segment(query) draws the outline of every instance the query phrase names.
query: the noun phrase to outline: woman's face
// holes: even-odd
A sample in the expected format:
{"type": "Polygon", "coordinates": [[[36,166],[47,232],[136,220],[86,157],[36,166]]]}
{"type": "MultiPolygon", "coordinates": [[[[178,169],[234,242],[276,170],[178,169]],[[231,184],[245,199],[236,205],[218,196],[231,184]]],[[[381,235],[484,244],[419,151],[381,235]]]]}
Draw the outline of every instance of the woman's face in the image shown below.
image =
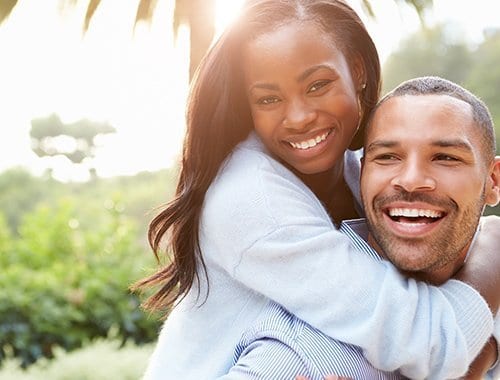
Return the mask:
{"type": "Polygon", "coordinates": [[[312,22],[292,22],[251,40],[244,48],[244,79],[255,130],[269,150],[280,159],[303,174],[315,174],[329,170],[342,158],[356,131],[359,122],[358,93],[362,84],[362,69],[354,67],[352,71],[357,78],[353,78],[346,58],[339,49],[335,47],[333,39],[312,22]]]}

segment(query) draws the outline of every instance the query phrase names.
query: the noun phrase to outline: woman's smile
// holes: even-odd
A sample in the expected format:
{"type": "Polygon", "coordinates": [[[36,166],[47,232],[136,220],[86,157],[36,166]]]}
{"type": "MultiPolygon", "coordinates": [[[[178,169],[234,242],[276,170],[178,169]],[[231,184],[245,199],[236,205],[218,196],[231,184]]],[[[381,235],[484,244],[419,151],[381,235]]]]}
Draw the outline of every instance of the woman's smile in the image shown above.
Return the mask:
{"type": "Polygon", "coordinates": [[[315,132],[312,137],[302,137],[302,140],[296,141],[287,141],[292,148],[300,150],[308,150],[322,144],[325,141],[332,131],[330,128],[329,130],[325,131],[315,132]]]}

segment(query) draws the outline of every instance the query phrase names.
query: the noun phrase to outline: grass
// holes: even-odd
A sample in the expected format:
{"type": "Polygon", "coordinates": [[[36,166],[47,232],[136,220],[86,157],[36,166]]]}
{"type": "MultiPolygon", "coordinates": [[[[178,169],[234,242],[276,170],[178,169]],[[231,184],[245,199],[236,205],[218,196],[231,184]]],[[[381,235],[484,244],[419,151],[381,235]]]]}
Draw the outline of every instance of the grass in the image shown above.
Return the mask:
{"type": "Polygon", "coordinates": [[[122,347],[118,341],[104,339],[95,342],[81,349],[68,353],[61,350],[56,353],[56,357],[51,360],[41,360],[25,370],[19,367],[19,362],[14,358],[10,358],[4,361],[0,370],[0,380],[44,380],[48,379],[55,380],[137,380],[141,378],[153,349],[153,344],[138,346],[129,343],[122,347]]]}

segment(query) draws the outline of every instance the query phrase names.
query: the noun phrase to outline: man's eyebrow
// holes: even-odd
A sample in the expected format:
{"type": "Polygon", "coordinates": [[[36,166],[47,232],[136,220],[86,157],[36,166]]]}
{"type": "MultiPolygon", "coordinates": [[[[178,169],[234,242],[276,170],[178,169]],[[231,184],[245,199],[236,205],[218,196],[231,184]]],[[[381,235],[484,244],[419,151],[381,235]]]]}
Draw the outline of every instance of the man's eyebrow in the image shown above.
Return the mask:
{"type": "Polygon", "coordinates": [[[389,140],[376,140],[368,145],[364,150],[365,154],[373,150],[383,148],[391,148],[396,146],[399,144],[395,141],[389,140]]]}
{"type": "MultiPolygon", "coordinates": [[[[467,152],[472,152],[473,150],[472,146],[464,140],[458,139],[444,139],[440,140],[432,141],[431,145],[436,147],[449,148],[453,148],[463,150],[467,152]]],[[[385,148],[392,148],[398,145],[398,141],[388,140],[376,140],[368,145],[365,149],[365,153],[369,152],[376,149],[385,148]]]]}
{"type": "Polygon", "coordinates": [[[463,140],[459,139],[444,139],[442,140],[438,140],[433,142],[432,145],[437,147],[450,148],[454,148],[462,150],[469,152],[472,152],[473,150],[472,146],[467,142],[463,140]]]}

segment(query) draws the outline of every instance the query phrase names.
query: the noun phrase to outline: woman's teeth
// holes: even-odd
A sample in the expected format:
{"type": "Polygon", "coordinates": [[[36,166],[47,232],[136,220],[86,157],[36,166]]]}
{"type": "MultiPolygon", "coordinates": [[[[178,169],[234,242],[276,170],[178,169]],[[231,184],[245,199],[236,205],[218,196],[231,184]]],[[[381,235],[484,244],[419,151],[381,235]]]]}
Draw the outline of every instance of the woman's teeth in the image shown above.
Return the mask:
{"type": "Polygon", "coordinates": [[[325,141],[328,136],[330,132],[331,131],[328,131],[323,134],[316,137],[317,138],[313,138],[300,142],[289,142],[289,143],[292,147],[296,149],[305,150],[311,148],[315,146],[323,141],[325,141]]]}

